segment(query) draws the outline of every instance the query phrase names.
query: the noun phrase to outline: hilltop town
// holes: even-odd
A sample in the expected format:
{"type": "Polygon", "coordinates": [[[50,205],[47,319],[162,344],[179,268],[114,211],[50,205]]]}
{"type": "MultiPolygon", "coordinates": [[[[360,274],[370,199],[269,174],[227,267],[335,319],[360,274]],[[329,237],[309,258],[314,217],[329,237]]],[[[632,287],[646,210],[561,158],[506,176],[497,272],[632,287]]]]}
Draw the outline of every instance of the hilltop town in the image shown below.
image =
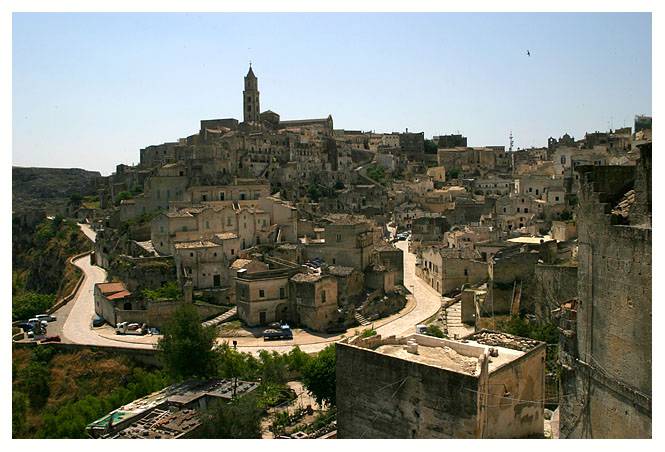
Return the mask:
{"type": "MultiPolygon", "coordinates": [[[[119,163],[112,175],[87,174],[82,191],[55,205],[14,201],[14,228],[42,233],[30,246],[63,247],[56,260],[36,265],[37,255],[19,261],[27,268],[16,272],[14,299],[14,344],[17,349],[105,350],[157,366],[184,308],[196,313],[197,331],[213,331],[211,342],[226,354],[241,353],[248,360],[289,359],[285,376],[276,385],[295,394],[285,410],[271,404],[262,415],[263,437],[365,438],[651,438],[652,399],[651,292],[651,117],[637,115],[633,127],[543,138],[544,147],[523,149],[493,145],[468,147],[468,138],[458,133],[426,137],[422,131],[386,132],[335,129],[332,116],[325,111],[316,119],[284,119],[273,110],[261,110],[259,79],[250,65],[242,93],[243,118],[201,119],[197,132],[173,142],[146,145],[136,166],[119,163]],[[53,265],[70,269],[49,301],[17,306],[17,294],[32,289],[29,274],[53,265]],[[304,360],[333,361],[332,396],[318,394],[306,368],[294,363],[301,352],[304,360]],[[78,234],[85,234],[85,245],[62,243],[78,234]]],[[[110,438],[167,438],[206,437],[211,427],[199,412],[209,405],[234,403],[266,389],[259,371],[202,375],[198,368],[191,380],[159,385],[86,421],[87,436],[110,438]]],[[[41,193],[36,186],[25,193],[41,193]]]]}

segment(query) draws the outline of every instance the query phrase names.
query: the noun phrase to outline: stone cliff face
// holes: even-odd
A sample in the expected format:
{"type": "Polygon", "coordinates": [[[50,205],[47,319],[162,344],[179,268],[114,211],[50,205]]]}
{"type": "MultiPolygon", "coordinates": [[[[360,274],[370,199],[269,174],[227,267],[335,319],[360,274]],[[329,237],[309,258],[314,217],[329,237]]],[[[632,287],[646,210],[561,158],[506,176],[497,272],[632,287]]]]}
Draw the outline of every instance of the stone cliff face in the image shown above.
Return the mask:
{"type": "Polygon", "coordinates": [[[561,377],[561,438],[651,438],[652,346],[651,254],[652,244],[651,215],[651,146],[642,150],[641,159],[635,167],[580,167],[580,203],[578,209],[578,296],[575,319],[565,327],[560,356],[564,371],[561,377]]]}

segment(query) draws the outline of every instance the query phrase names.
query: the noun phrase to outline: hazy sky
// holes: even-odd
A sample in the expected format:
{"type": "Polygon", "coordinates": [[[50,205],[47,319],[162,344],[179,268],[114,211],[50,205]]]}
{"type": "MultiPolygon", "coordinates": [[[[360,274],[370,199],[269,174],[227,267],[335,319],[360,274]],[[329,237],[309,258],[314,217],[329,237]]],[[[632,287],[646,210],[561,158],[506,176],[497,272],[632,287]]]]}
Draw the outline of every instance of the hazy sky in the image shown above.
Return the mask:
{"type": "Polygon", "coordinates": [[[469,138],[469,145],[508,145],[509,131],[513,132],[516,147],[545,146],[548,137],[570,133],[577,138],[589,131],[632,125],[634,114],[651,114],[651,15],[627,13],[547,14],[465,14],[443,13],[419,14],[238,14],[216,13],[186,14],[13,14],[13,164],[24,166],[77,167],[109,173],[120,163],[138,163],[140,148],[197,133],[200,119],[232,117],[242,119],[242,82],[251,58],[258,79],[262,110],[271,109],[287,119],[333,116],[335,128],[387,131],[424,131],[426,137],[459,131],[469,138]]]}

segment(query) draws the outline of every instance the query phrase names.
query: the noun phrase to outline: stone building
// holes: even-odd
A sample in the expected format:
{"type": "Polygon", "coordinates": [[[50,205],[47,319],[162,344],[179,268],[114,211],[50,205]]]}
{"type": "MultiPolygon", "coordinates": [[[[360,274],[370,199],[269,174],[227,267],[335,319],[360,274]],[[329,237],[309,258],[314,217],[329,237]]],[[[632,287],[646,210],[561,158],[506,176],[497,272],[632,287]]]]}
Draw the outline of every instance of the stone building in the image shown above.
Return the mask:
{"type": "Polygon", "coordinates": [[[481,176],[492,172],[506,173],[510,171],[511,163],[509,155],[507,155],[503,146],[486,146],[484,147],[465,147],[439,148],[437,154],[438,165],[443,166],[449,171],[455,170],[460,172],[465,175],[477,174],[481,176]]]}
{"type": "Polygon", "coordinates": [[[445,149],[460,147],[467,147],[467,137],[465,137],[460,134],[450,134],[446,135],[441,135],[433,138],[435,142],[437,142],[438,147],[445,149]]]}
{"type": "Polygon", "coordinates": [[[336,343],[337,365],[337,416],[338,438],[348,439],[467,438],[542,438],[544,429],[545,344],[534,340],[484,330],[467,337],[464,341],[443,339],[418,334],[401,338],[376,336],[364,339],[357,338],[336,343]]]}
{"type": "Polygon", "coordinates": [[[340,214],[334,214],[327,217],[328,222],[325,226],[322,240],[308,240],[304,242],[304,255],[306,259],[322,258],[329,265],[338,265],[350,267],[363,271],[372,261],[372,253],[379,240],[381,233],[376,231],[374,225],[367,218],[360,216],[340,214]]]}
{"type": "Polygon", "coordinates": [[[106,283],[99,283],[95,284],[93,292],[95,307],[95,313],[106,320],[109,324],[114,326],[118,323],[116,313],[118,309],[123,310],[132,310],[132,294],[127,289],[125,285],[121,282],[110,282],[106,283]]]}
{"type": "Polygon", "coordinates": [[[253,72],[250,63],[250,67],[247,74],[244,79],[243,104],[243,121],[246,123],[259,123],[260,107],[258,84],[258,80],[253,72]]]}
{"type": "Polygon", "coordinates": [[[578,168],[580,176],[579,204],[577,212],[578,246],[578,300],[561,308],[560,362],[562,367],[560,389],[560,429],[562,438],[652,438],[652,293],[651,257],[652,249],[651,204],[651,142],[642,146],[640,159],[635,166],[587,166],[578,168]]]}
{"type": "Polygon", "coordinates": [[[474,284],[484,281],[488,278],[488,268],[487,263],[483,261],[479,252],[471,248],[452,249],[437,245],[420,248],[416,257],[416,267],[415,274],[422,279],[439,293],[443,295],[462,288],[466,284],[474,284]]]}
{"type": "Polygon", "coordinates": [[[212,206],[183,208],[162,213],[151,222],[151,240],[156,251],[161,254],[174,255],[176,243],[206,239],[211,239],[218,234],[229,233],[234,233],[239,241],[239,248],[234,249],[233,256],[240,250],[257,244],[274,242],[277,228],[271,225],[269,213],[257,208],[243,207],[227,201],[221,208],[212,206]]]}
{"type": "Polygon", "coordinates": [[[440,217],[425,217],[417,218],[412,221],[412,230],[411,243],[416,242],[426,243],[429,242],[438,242],[444,239],[444,234],[451,228],[445,216],[440,217]]]}
{"type": "Polygon", "coordinates": [[[424,156],[424,132],[416,133],[409,133],[407,128],[406,132],[399,134],[399,145],[401,150],[408,160],[422,160],[424,156]]]}
{"type": "Polygon", "coordinates": [[[341,323],[341,318],[338,314],[338,294],[337,279],[330,275],[299,273],[290,278],[290,302],[293,313],[292,317],[295,324],[317,331],[325,331],[341,323]]]}

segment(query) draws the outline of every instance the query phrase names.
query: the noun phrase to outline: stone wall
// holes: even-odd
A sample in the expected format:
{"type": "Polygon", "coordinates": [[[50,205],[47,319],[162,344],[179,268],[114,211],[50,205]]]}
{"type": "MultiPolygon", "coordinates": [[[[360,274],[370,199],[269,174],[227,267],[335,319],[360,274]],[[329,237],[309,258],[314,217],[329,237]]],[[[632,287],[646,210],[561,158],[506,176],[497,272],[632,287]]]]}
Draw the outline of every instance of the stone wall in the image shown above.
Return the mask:
{"type": "Polygon", "coordinates": [[[551,312],[559,307],[563,302],[577,297],[577,265],[555,265],[539,264],[535,266],[534,276],[531,286],[531,295],[529,298],[531,302],[523,306],[526,310],[535,314],[540,321],[550,321],[552,317],[551,312]]]}
{"type": "Polygon", "coordinates": [[[450,372],[443,369],[404,360],[346,344],[336,343],[337,417],[338,437],[355,439],[408,438],[475,438],[477,433],[477,395],[463,388],[477,388],[477,379],[471,376],[450,372]]]}
{"type": "MultiPolygon", "coordinates": [[[[639,173],[650,169],[650,163],[642,162],[635,167],[579,167],[580,177],[579,204],[577,213],[579,250],[577,319],[572,328],[565,331],[570,340],[563,342],[565,346],[560,351],[560,359],[563,364],[560,393],[567,395],[560,400],[561,426],[561,438],[650,438],[652,410],[652,360],[651,251],[652,233],[650,224],[645,222],[651,215],[649,201],[639,197],[651,198],[650,190],[636,190],[636,201],[627,224],[615,224],[622,220],[610,214],[612,208],[625,193],[632,188],[634,181],[642,179],[638,184],[646,185],[650,175],[639,173]]],[[[650,160],[651,156],[642,152],[642,158],[650,160]]]]}

